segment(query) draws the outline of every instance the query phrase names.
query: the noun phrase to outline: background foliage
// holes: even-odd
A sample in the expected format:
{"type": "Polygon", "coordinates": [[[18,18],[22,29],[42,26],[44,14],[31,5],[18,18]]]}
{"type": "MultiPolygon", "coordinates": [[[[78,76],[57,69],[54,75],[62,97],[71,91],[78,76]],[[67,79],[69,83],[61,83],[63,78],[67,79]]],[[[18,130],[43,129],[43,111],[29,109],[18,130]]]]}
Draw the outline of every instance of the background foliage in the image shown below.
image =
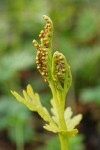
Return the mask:
{"type": "MultiPolygon", "coordinates": [[[[52,96],[46,83],[44,83],[43,79],[36,69],[35,58],[36,51],[34,47],[31,42],[34,38],[35,39],[39,40],[38,36],[40,31],[44,26],[44,23],[41,17],[44,13],[45,14],[51,17],[54,23],[55,30],[54,31],[54,35],[53,50],[56,51],[57,50],[63,53],[66,57],[71,67],[73,78],[73,83],[67,97],[67,105],[70,105],[76,113],[79,112],[83,113],[84,116],[81,125],[79,126],[80,132],[85,137],[81,140],[80,135],[78,138],[80,139],[78,145],[84,144],[84,149],[93,150],[99,150],[100,144],[99,139],[100,141],[100,28],[99,30],[100,22],[100,1],[98,0],[93,1],[93,0],[46,0],[43,1],[39,0],[19,0],[15,1],[11,0],[0,0],[0,146],[1,150],[7,149],[7,142],[11,150],[12,149],[22,150],[27,149],[35,149],[39,147],[49,150],[50,145],[47,144],[48,148],[42,146],[45,145],[45,138],[48,137],[48,142],[50,138],[50,143],[58,143],[56,139],[51,140],[52,138],[52,134],[49,138],[50,133],[46,133],[42,128],[43,123],[37,114],[30,113],[26,108],[17,102],[13,98],[10,92],[11,89],[18,91],[20,91],[25,88],[28,83],[32,84],[34,91],[39,92],[43,105],[50,109],[50,105],[49,101],[52,96]]],[[[82,148],[81,145],[79,150],[83,150],[83,146],[82,148]]],[[[77,137],[73,139],[77,141],[77,137]]]]}

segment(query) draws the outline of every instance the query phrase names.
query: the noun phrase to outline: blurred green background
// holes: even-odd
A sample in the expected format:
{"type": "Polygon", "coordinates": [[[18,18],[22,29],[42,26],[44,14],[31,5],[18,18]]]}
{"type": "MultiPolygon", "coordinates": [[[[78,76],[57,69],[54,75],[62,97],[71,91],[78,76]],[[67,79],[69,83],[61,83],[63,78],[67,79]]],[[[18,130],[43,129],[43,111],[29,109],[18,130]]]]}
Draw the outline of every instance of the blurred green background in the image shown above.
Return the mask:
{"type": "Polygon", "coordinates": [[[41,98],[42,104],[48,108],[49,111],[50,107],[50,103],[49,102],[52,97],[48,85],[46,84],[36,68],[35,59],[36,50],[32,44],[33,39],[39,40],[38,36],[40,31],[44,27],[45,23],[42,18],[42,15],[48,15],[53,21],[54,25],[54,29],[53,50],[62,52],[66,57],[70,65],[73,77],[73,83],[67,96],[67,106],[71,106],[73,108],[74,114],[79,113],[83,113],[83,119],[80,125],[78,126],[80,133],[69,141],[70,150],[100,150],[100,0],[40,0],[0,0],[0,150],[60,150],[59,145],[59,140],[55,135],[44,130],[42,127],[44,123],[38,115],[29,111],[26,107],[18,103],[13,97],[10,92],[11,89],[21,92],[26,86],[29,82],[33,87],[34,91],[39,93],[41,98]]]}

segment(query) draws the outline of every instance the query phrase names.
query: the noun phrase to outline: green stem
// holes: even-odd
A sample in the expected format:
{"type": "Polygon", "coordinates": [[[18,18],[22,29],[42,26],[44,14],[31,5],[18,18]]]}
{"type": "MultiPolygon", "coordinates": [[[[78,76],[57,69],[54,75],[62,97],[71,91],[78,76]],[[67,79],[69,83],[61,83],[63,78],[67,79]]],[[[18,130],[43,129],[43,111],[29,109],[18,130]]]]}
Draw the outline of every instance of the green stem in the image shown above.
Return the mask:
{"type": "Polygon", "coordinates": [[[60,134],[59,132],[60,146],[61,144],[61,150],[68,150],[68,142],[67,138],[64,134],[60,134]]]}
{"type": "MultiPolygon", "coordinates": [[[[59,123],[61,130],[66,130],[67,129],[66,124],[64,117],[64,111],[65,101],[65,97],[60,93],[59,92],[58,98],[60,102],[59,108],[58,112],[59,111],[58,113],[59,117],[59,123]]],[[[59,133],[60,144],[61,146],[61,150],[68,150],[68,141],[66,135],[59,133]]]]}
{"type": "MultiPolygon", "coordinates": [[[[66,121],[65,123],[64,114],[65,100],[65,94],[62,92],[57,91],[53,85],[54,84],[50,84],[50,87],[53,95],[53,99],[56,105],[57,113],[58,111],[59,123],[59,129],[62,130],[67,130],[66,121]]],[[[68,150],[68,141],[66,135],[59,133],[59,137],[61,146],[61,150],[68,150]]]]}

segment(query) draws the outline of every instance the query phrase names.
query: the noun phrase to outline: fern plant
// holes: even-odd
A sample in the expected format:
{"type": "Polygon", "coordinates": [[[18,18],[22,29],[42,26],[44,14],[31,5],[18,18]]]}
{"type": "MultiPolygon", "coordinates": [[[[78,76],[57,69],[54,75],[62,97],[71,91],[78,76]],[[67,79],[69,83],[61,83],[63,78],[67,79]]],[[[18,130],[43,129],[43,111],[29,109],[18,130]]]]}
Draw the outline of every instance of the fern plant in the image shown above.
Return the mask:
{"type": "Polygon", "coordinates": [[[48,16],[44,15],[43,18],[46,22],[46,26],[45,26],[44,30],[41,31],[39,35],[40,39],[40,44],[35,40],[33,40],[33,43],[37,50],[36,60],[37,68],[41,74],[44,78],[44,81],[48,83],[52,93],[51,106],[51,111],[52,115],[50,115],[50,114],[46,108],[42,106],[39,95],[33,91],[33,90],[30,84],[27,87],[26,92],[24,89],[23,92],[23,97],[18,94],[17,92],[13,91],[11,91],[18,101],[24,104],[32,111],[36,111],[46,123],[44,126],[45,130],[51,131],[55,133],[58,133],[60,141],[61,146],[61,150],[68,150],[68,139],[78,133],[78,130],[74,127],[80,122],[82,118],[82,114],[75,115],[77,116],[72,117],[72,111],[70,107],[65,108],[65,98],[68,91],[71,85],[72,81],[72,77],[71,73],[70,68],[65,57],[61,52],[60,54],[57,50],[52,56],[52,45],[53,29],[53,25],[52,21],[48,16]]]}

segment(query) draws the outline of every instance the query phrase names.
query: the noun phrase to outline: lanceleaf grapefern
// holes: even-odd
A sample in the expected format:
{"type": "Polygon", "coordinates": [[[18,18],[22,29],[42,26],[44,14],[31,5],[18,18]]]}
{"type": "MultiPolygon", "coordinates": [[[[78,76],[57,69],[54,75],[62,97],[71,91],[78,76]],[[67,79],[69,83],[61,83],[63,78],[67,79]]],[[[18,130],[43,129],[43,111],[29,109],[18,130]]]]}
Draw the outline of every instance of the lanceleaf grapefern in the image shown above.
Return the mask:
{"type": "Polygon", "coordinates": [[[46,22],[46,26],[45,26],[44,30],[41,31],[39,35],[40,39],[40,43],[39,43],[35,40],[33,40],[33,43],[37,50],[36,60],[37,68],[41,74],[44,78],[45,82],[47,82],[48,83],[52,93],[51,106],[51,111],[52,115],[50,114],[46,108],[42,106],[39,95],[33,91],[33,90],[30,84],[27,87],[26,92],[24,89],[23,92],[23,97],[18,94],[17,92],[13,91],[11,91],[18,101],[24,104],[32,111],[33,111],[37,112],[46,123],[44,126],[45,130],[51,131],[55,133],[58,133],[60,140],[61,146],[61,150],[68,150],[68,138],[78,133],[78,130],[74,127],[79,124],[80,120],[81,120],[83,115],[79,114],[74,117],[72,117],[72,112],[70,107],[65,108],[65,100],[66,94],[68,91],[70,87],[72,82],[72,78],[70,68],[65,57],[61,52],[60,54],[57,50],[52,57],[52,46],[53,28],[53,24],[50,18],[45,15],[44,14],[43,18],[46,22]]]}

